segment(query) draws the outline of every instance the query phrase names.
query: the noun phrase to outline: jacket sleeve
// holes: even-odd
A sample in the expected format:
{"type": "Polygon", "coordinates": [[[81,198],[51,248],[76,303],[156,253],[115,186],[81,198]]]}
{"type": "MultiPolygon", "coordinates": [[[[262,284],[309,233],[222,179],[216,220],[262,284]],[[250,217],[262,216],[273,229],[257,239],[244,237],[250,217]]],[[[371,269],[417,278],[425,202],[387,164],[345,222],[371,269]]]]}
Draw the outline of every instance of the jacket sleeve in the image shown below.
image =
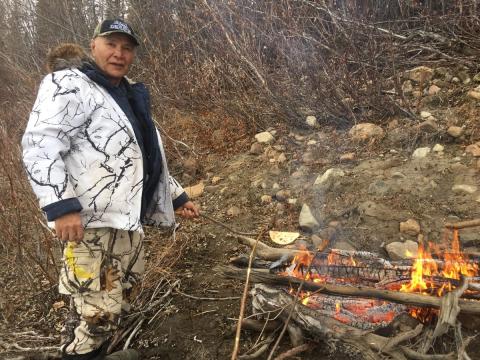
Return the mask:
{"type": "Polygon", "coordinates": [[[43,79],[22,140],[23,154],[23,161],[29,180],[42,208],[63,200],[77,198],[63,159],[69,151],[73,151],[70,140],[79,130],[85,122],[85,114],[76,81],[80,81],[78,73],[68,70],[49,74],[43,79]]]}
{"type": "Polygon", "coordinates": [[[174,210],[178,209],[179,208],[189,201],[189,198],[187,194],[179,183],[171,176],[169,176],[169,180],[170,188],[173,204],[174,210]]]}

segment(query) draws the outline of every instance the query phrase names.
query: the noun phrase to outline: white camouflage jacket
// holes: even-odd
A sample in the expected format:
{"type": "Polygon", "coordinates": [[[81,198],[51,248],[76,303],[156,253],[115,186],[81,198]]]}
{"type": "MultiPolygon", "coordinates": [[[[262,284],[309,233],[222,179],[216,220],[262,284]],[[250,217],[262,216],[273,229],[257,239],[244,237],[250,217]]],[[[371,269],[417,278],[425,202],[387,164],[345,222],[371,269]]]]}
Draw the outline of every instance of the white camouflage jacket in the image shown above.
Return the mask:
{"type": "MultiPolygon", "coordinates": [[[[30,182],[42,208],[64,199],[78,198],[83,209],[80,213],[84,226],[89,228],[108,227],[125,230],[141,230],[140,214],[141,210],[143,175],[143,164],[141,150],[137,142],[130,122],[123,111],[106,90],[77,69],[66,69],[48,74],[42,81],[22,142],[24,163],[30,182]]],[[[172,227],[175,223],[172,200],[183,194],[184,190],[169,174],[162,143],[157,131],[163,164],[163,170],[151,206],[143,223],[164,227],[172,227]]]]}

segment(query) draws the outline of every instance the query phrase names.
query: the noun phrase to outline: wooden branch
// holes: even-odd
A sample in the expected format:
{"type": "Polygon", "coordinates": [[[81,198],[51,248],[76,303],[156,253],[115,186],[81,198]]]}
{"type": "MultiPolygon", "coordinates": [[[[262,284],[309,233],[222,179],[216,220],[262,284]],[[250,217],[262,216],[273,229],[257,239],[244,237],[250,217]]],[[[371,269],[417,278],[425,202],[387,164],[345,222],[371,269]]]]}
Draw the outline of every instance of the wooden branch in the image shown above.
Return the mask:
{"type": "Polygon", "coordinates": [[[407,356],[411,359],[416,360],[453,360],[457,359],[457,358],[453,352],[448,354],[436,354],[432,355],[422,354],[411,349],[405,346],[400,346],[400,347],[405,354],[407,356]]]}
{"type": "MultiPolygon", "coordinates": [[[[380,299],[413,306],[424,307],[440,308],[442,303],[442,299],[437,297],[411,293],[407,293],[378,289],[362,286],[357,287],[326,284],[321,284],[310,282],[305,282],[304,289],[334,295],[380,299]]],[[[262,283],[274,285],[291,286],[299,286],[302,280],[292,277],[275,275],[265,271],[251,270],[251,281],[255,283],[262,283]]],[[[245,278],[246,270],[233,267],[220,266],[216,268],[217,272],[227,278],[241,279],[245,278]]],[[[459,299],[458,304],[460,309],[460,313],[476,314],[480,314],[480,302],[459,299]]]]}
{"type": "Polygon", "coordinates": [[[307,343],[295,347],[281,354],[274,359],[275,360],[283,360],[291,358],[295,356],[312,348],[312,344],[307,343]]]}
{"type": "MultiPolygon", "coordinates": [[[[279,259],[283,257],[287,260],[291,260],[298,254],[305,253],[305,250],[299,250],[280,248],[274,248],[269,246],[265,244],[260,241],[259,240],[256,246],[255,255],[265,260],[274,261],[279,259]]],[[[243,244],[252,248],[256,242],[256,240],[242,235],[236,235],[232,235],[239,240],[243,244]]]]}
{"type": "Polygon", "coordinates": [[[446,228],[453,229],[460,229],[473,227],[480,226],[480,219],[475,219],[471,220],[453,223],[446,223],[445,226],[446,228]]]}
{"type": "Polygon", "coordinates": [[[423,328],[423,324],[418,324],[416,328],[412,330],[404,332],[394,337],[389,339],[386,344],[382,351],[387,352],[391,350],[399,344],[403,342],[411,339],[417,336],[422,332],[423,328]]]}
{"type": "Polygon", "coordinates": [[[277,320],[263,321],[251,319],[243,319],[242,322],[242,329],[252,330],[254,331],[261,332],[263,331],[272,332],[274,331],[281,326],[281,322],[277,320]]]}

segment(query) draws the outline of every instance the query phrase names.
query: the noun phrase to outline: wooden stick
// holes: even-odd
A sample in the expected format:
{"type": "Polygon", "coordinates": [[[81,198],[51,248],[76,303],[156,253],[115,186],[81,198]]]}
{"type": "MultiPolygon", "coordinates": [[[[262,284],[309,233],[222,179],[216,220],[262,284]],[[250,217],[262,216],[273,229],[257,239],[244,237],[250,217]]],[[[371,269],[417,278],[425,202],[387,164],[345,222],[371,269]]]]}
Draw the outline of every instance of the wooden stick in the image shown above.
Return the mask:
{"type": "Polygon", "coordinates": [[[248,267],[245,272],[245,283],[241,301],[240,306],[239,320],[237,326],[235,337],[234,346],[232,353],[231,360],[237,360],[239,350],[240,342],[241,330],[242,322],[245,310],[247,295],[248,297],[248,291],[250,276],[252,269],[252,265],[256,248],[260,238],[263,235],[265,228],[258,234],[256,241],[252,246],[251,254],[250,255],[248,267]]]}
{"type": "MultiPolygon", "coordinates": [[[[442,299],[437,297],[412,293],[408,293],[378,289],[362,286],[346,286],[327,284],[321,284],[310,282],[305,282],[303,286],[305,290],[314,291],[334,295],[370,298],[380,299],[413,306],[440,308],[442,303],[442,299]]],[[[260,271],[252,270],[250,276],[250,281],[257,283],[262,283],[276,285],[289,285],[298,287],[301,283],[301,279],[285,276],[281,276],[260,271]]],[[[220,266],[215,269],[218,273],[228,278],[241,279],[245,276],[246,270],[232,267],[220,266]]],[[[459,299],[458,303],[461,313],[476,314],[480,314],[480,302],[459,299]]]]}
{"type": "Polygon", "coordinates": [[[460,229],[473,227],[480,226],[480,219],[473,219],[475,220],[471,220],[453,223],[446,223],[445,226],[446,228],[453,229],[460,229]]]}
{"type": "Polygon", "coordinates": [[[312,344],[306,343],[293,348],[281,354],[274,359],[275,360],[284,360],[290,358],[308,350],[312,348],[312,344]]]}
{"type": "Polygon", "coordinates": [[[258,242],[254,239],[250,238],[246,236],[238,235],[232,235],[236,238],[243,244],[249,246],[251,249],[256,243],[256,248],[254,254],[261,258],[265,260],[274,261],[284,257],[287,259],[293,259],[294,256],[298,254],[305,253],[305,250],[299,250],[279,248],[274,248],[267,245],[258,240],[258,242]]]}

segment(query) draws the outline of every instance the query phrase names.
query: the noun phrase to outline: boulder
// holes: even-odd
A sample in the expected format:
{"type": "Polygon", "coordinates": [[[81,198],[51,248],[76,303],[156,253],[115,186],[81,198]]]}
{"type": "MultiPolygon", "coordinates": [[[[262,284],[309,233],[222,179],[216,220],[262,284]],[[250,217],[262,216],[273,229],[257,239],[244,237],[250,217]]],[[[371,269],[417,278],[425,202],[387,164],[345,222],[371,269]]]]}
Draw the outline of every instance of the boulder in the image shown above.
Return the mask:
{"type": "Polygon", "coordinates": [[[400,223],[400,232],[408,235],[415,236],[419,234],[421,229],[419,223],[414,219],[408,219],[407,221],[403,222],[400,223]]]}
{"type": "Polygon", "coordinates": [[[353,140],[358,141],[363,141],[368,140],[372,138],[380,138],[384,136],[384,130],[380,126],[370,123],[361,123],[354,126],[350,129],[349,133],[353,140]]]}
{"type": "Polygon", "coordinates": [[[302,229],[308,231],[312,232],[313,231],[319,227],[319,223],[318,222],[312,213],[310,208],[307,204],[303,204],[299,217],[299,224],[302,229]]]}
{"type": "Polygon", "coordinates": [[[387,245],[386,246],[386,250],[390,258],[395,261],[397,260],[401,260],[415,258],[418,252],[418,244],[414,241],[408,240],[404,242],[393,242],[387,245]]]}

